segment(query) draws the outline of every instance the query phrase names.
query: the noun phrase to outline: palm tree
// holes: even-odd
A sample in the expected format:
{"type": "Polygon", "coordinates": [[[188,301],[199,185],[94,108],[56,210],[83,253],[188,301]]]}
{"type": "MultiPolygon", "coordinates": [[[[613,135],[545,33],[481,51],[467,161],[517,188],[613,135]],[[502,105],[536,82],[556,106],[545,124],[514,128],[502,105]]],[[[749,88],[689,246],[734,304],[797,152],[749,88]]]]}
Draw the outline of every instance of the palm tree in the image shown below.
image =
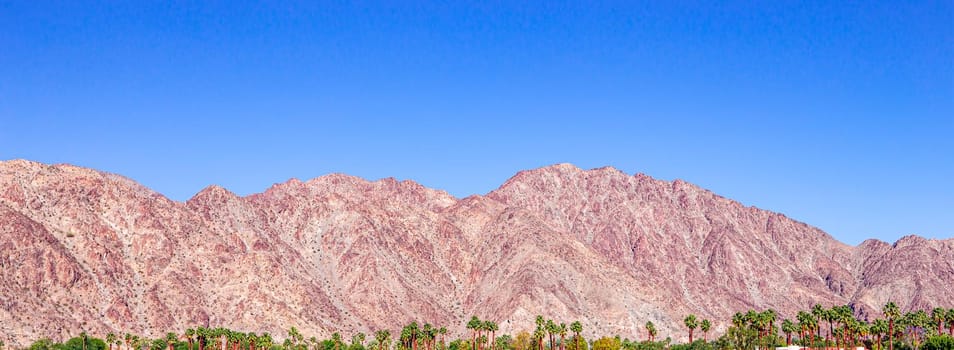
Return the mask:
{"type": "MultiPolygon", "coordinates": [[[[335,350],[340,350],[341,345],[343,342],[341,335],[337,332],[334,332],[331,339],[334,345],[335,350]]],[[[412,335],[412,342],[416,341],[417,331],[418,333],[418,327],[416,322],[412,322],[409,326],[409,329],[413,329],[411,333],[412,335]]],[[[412,344],[414,350],[416,350],[416,345],[412,344]]]]}
{"type": "Polygon", "coordinates": [[[651,341],[650,342],[654,341],[656,333],[656,329],[654,324],[650,321],[646,321],[648,322],[645,325],[646,331],[647,329],[648,341],[651,341]]]}
{"type": "Polygon", "coordinates": [[[547,319],[545,329],[548,334],[549,338],[549,348],[550,350],[554,350],[553,344],[554,340],[554,334],[558,332],[556,323],[551,319],[547,319]]]}
{"type": "Polygon", "coordinates": [[[193,350],[193,341],[195,334],[196,334],[195,329],[189,328],[184,332],[184,336],[185,336],[189,344],[189,350],[193,350]]]}
{"type": "MultiPolygon", "coordinates": [[[[811,313],[814,316],[816,325],[820,325],[825,313],[825,309],[821,304],[816,304],[812,306],[811,313]]],[[[820,339],[821,333],[820,327],[816,327],[816,334],[820,339]]]]}
{"type": "MultiPolygon", "coordinates": [[[[309,336],[308,343],[310,345],[310,349],[315,350],[319,350],[321,345],[321,342],[314,336],[310,337],[309,336]]],[[[306,350],[309,348],[305,347],[306,350]]]]}
{"type": "Polygon", "coordinates": [[[208,334],[208,330],[204,327],[200,326],[196,328],[196,336],[199,347],[199,350],[203,350],[207,340],[206,338],[208,334]]]}
{"type": "MultiPolygon", "coordinates": [[[[447,328],[442,326],[438,329],[438,333],[441,337],[440,344],[440,349],[442,350],[446,348],[445,337],[448,332],[447,328]]],[[[495,331],[496,329],[496,324],[495,326],[495,331]]]]}
{"type": "Polygon", "coordinates": [[[791,334],[796,331],[796,328],[794,323],[789,319],[784,319],[782,323],[782,332],[786,334],[786,346],[791,346],[792,341],[791,340],[791,334]]]}
{"type": "Polygon", "coordinates": [[[496,339],[495,334],[498,329],[499,331],[499,326],[494,322],[487,320],[483,322],[485,323],[483,328],[488,331],[491,332],[491,349],[495,350],[496,348],[496,339]]]}
{"type": "Polygon", "coordinates": [[[227,336],[228,334],[228,330],[222,327],[218,327],[212,330],[212,334],[213,344],[221,350],[226,350],[228,344],[228,340],[227,336]]]}
{"type": "Polygon", "coordinates": [[[174,349],[174,345],[177,340],[178,336],[174,333],[173,332],[169,332],[168,334],[167,332],[165,339],[169,350],[173,350],[174,349]]]}
{"type": "Polygon", "coordinates": [[[270,333],[266,332],[261,335],[259,341],[258,339],[258,343],[262,348],[262,350],[269,350],[272,346],[274,341],[270,333]]]}
{"type": "Polygon", "coordinates": [[[248,346],[247,350],[255,350],[256,348],[256,344],[259,338],[258,337],[255,333],[251,332],[249,332],[246,336],[246,337],[248,341],[248,346]]]}
{"type": "Polygon", "coordinates": [[[889,349],[893,350],[894,323],[897,318],[900,317],[900,311],[897,305],[894,302],[888,301],[883,308],[883,313],[888,322],[889,345],[889,349]]]}
{"type": "Polygon", "coordinates": [[[694,330],[698,325],[697,320],[695,315],[691,314],[689,314],[684,320],[685,327],[686,326],[689,330],[689,344],[693,343],[693,334],[694,330]]]}
{"type": "Polygon", "coordinates": [[[711,322],[707,319],[703,319],[700,324],[700,329],[703,331],[704,335],[704,342],[708,342],[707,338],[707,334],[708,332],[711,328],[711,322]]]}
{"type": "Polygon", "coordinates": [[[774,326],[774,323],[777,319],[777,312],[773,309],[769,308],[763,312],[763,316],[767,321],[768,328],[765,335],[773,335],[778,334],[774,326]]]}
{"type": "Polygon", "coordinates": [[[375,338],[378,344],[378,350],[383,350],[389,347],[387,345],[390,341],[390,331],[386,330],[380,330],[375,333],[375,338]]]}
{"type": "Polygon", "coordinates": [[[745,315],[739,312],[738,312],[734,314],[732,318],[732,322],[733,326],[739,329],[743,327],[746,322],[745,315]]]}
{"type": "Polygon", "coordinates": [[[111,332],[106,335],[106,343],[108,346],[108,350],[112,350],[113,343],[114,344],[117,340],[117,336],[113,333],[111,332]]]}
{"type": "Polygon", "coordinates": [[[883,319],[876,319],[873,323],[870,330],[872,334],[875,334],[877,338],[877,344],[879,349],[881,349],[883,344],[883,335],[888,332],[889,328],[887,321],[883,319]]]}
{"type": "Polygon", "coordinates": [[[861,340],[856,339],[856,343],[860,342],[858,341],[866,341],[870,339],[871,330],[871,326],[869,323],[865,322],[856,321],[857,327],[857,333],[861,338],[861,340]]]}
{"type": "Polygon", "coordinates": [[[830,331],[826,337],[826,344],[827,346],[829,341],[833,340],[834,336],[834,323],[837,318],[837,306],[833,306],[832,308],[825,310],[823,315],[823,319],[828,322],[830,327],[830,331]]]}
{"type": "Polygon", "coordinates": [[[401,331],[399,338],[400,347],[398,348],[405,349],[409,349],[411,345],[410,344],[411,334],[408,326],[404,326],[401,331]]]}
{"type": "Polygon", "coordinates": [[[575,335],[574,336],[574,345],[573,350],[577,350],[580,337],[580,333],[581,333],[583,328],[581,322],[577,320],[571,323],[570,326],[571,331],[573,331],[575,335]]]}
{"type": "Polygon", "coordinates": [[[129,333],[125,333],[124,338],[125,343],[127,347],[127,348],[131,350],[132,348],[133,335],[129,333]]]}
{"type": "Polygon", "coordinates": [[[937,334],[939,335],[943,334],[943,326],[945,319],[947,310],[942,308],[938,307],[932,310],[931,318],[937,325],[937,334]]]}
{"type": "Polygon", "coordinates": [[[472,316],[472,317],[467,324],[466,328],[472,330],[472,349],[477,350],[477,333],[482,324],[481,320],[476,316],[472,316]]]}
{"type": "Polygon", "coordinates": [[[802,345],[808,345],[813,343],[815,334],[814,332],[815,328],[814,323],[815,323],[815,319],[813,315],[807,312],[803,311],[798,311],[797,317],[800,335],[799,336],[802,342],[802,345]],[[808,338],[808,343],[805,342],[806,335],[808,338]]]}
{"type": "Polygon", "coordinates": [[[564,323],[560,323],[557,327],[558,334],[560,335],[560,350],[565,350],[565,337],[567,333],[567,325],[564,323]]]}
{"type": "Polygon", "coordinates": [[[952,309],[948,309],[945,315],[945,319],[949,330],[949,334],[950,336],[954,336],[954,308],[950,308],[952,309]]]}
{"type": "Polygon", "coordinates": [[[760,312],[756,314],[756,321],[759,337],[759,344],[763,344],[761,340],[767,338],[770,332],[770,324],[774,323],[773,315],[767,311],[760,312]]]}
{"type": "Polygon", "coordinates": [[[290,340],[292,346],[296,346],[299,342],[300,338],[302,338],[301,334],[295,326],[293,326],[289,328],[287,332],[288,340],[290,340]]]}
{"type": "Polygon", "coordinates": [[[352,336],[352,348],[364,348],[364,343],[366,339],[366,335],[362,332],[358,332],[352,336]]]}
{"type": "Polygon", "coordinates": [[[843,305],[836,308],[836,317],[838,322],[845,328],[845,332],[843,332],[843,343],[847,346],[848,341],[853,335],[857,330],[857,320],[855,320],[854,315],[852,308],[848,305],[843,305]]]}
{"type": "Polygon", "coordinates": [[[533,338],[535,339],[537,346],[538,350],[543,350],[543,338],[545,337],[546,333],[543,327],[537,327],[534,332],[533,334],[533,338]]]}
{"type": "Polygon", "coordinates": [[[918,310],[912,314],[912,320],[911,324],[913,328],[911,331],[916,343],[923,341],[923,335],[927,332],[923,331],[931,326],[931,319],[929,315],[923,310],[918,310]]]}
{"type": "Polygon", "coordinates": [[[425,323],[419,333],[424,345],[425,350],[431,350],[430,344],[434,337],[434,330],[433,326],[429,323],[425,323]]]}
{"type": "MultiPolygon", "coordinates": [[[[247,334],[237,331],[229,331],[229,341],[232,345],[231,350],[238,350],[241,345],[248,342],[247,334]]],[[[304,344],[299,347],[305,348],[303,350],[308,349],[304,344]]]]}
{"type": "Polygon", "coordinates": [[[206,349],[215,349],[221,342],[221,337],[223,333],[221,328],[209,328],[206,337],[206,342],[207,341],[205,345],[206,349]]]}

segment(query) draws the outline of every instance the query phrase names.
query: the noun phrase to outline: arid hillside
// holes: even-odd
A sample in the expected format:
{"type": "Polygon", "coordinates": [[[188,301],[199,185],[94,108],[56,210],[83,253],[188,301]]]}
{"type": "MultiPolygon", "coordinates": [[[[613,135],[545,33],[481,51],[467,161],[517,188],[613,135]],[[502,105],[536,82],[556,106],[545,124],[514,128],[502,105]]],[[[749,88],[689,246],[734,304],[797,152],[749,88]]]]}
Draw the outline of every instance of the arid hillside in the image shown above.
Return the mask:
{"type": "Polygon", "coordinates": [[[0,339],[18,345],[41,336],[59,337],[80,332],[132,331],[152,336],[201,324],[282,335],[291,324],[309,334],[324,335],[334,331],[395,329],[412,319],[427,320],[462,335],[464,321],[472,315],[499,322],[502,332],[532,328],[534,315],[584,323],[585,334],[617,334],[645,339],[644,322],[656,322],[661,337],[685,338],[680,322],[688,312],[713,321],[715,331],[722,331],[733,313],[750,308],[775,308],[784,318],[813,304],[851,304],[860,316],[876,313],[889,298],[905,309],[932,306],[954,307],[954,240],[929,240],[910,235],[893,244],[872,240],[855,247],[842,244],[818,229],[776,213],[743,205],[683,181],[668,182],[607,168],[582,170],[566,163],[519,173],[490,194],[459,199],[413,182],[385,179],[373,182],[336,173],[303,182],[293,179],[244,198],[217,186],[208,187],[186,202],[176,202],[121,176],[68,165],[48,165],[18,160],[0,162],[0,339]]]}

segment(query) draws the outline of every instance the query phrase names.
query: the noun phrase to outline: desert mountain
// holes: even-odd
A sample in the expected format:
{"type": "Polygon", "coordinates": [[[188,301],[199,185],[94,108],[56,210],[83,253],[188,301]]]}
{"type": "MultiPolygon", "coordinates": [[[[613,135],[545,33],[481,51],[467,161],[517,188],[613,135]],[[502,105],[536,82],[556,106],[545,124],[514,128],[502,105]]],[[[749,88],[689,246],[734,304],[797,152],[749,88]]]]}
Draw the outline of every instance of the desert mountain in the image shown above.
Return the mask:
{"type": "Polygon", "coordinates": [[[954,307],[954,240],[929,240],[910,235],[893,244],[871,240],[854,247],[843,244],[818,229],[776,213],[743,205],[683,181],[662,181],[640,174],[632,176],[611,168],[582,170],[566,163],[519,173],[490,194],[459,199],[413,182],[387,179],[372,182],[336,173],[303,182],[293,179],[244,198],[218,186],[207,187],[186,202],[176,202],[121,176],[68,165],[48,165],[16,159],[0,163],[0,339],[18,345],[41,336],[60,338],[85,330],[101,335],[108,331],[129,331],[151,336],[200,324],[281,335],[292,324],[307,334],[395,329],[413,319],[444,325],[460,335],[470,314],[499,322],[502,331],[529,329],[537,313],[559,320],[583,320],[585,334],[614,334],[643,339],[645,321],[656,322],[661,337],[685,338],[680,320],[689,312],[714,321],[714,330],[722,331],[733,313],[751,308],[775,308],[784,318],[813,304],[852,304],[859,315],[874,315],[889,298],[905,309],[930,306],[954,307]]]}

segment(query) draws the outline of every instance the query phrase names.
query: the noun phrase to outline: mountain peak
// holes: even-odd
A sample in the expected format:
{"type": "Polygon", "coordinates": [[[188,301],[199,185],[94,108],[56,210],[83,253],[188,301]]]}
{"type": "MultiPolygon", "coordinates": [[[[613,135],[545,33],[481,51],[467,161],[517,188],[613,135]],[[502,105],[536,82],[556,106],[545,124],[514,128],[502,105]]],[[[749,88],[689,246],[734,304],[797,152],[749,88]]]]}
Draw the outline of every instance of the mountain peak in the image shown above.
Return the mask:
{"type": "Polygon", "coordinates": [[[684,334],[680,318],[688,313],[720,321],[745,308],[773,308],[786,318],[807,304],[853,304],[861,308],[878,309],[889,295],[903,307],[928,303],[951,308],[954,293],[942,283],[954,277],[937,262],[954,261],[953,242],[905,237],[895,244],[901,249],[870,243],[850,248],[814,228],[772,212],[746,207],[680,180],[666,182],[643,175],[630,176],[612,167],[584,170],[566,163],[520,172],[495,191],[460,199],[410,180],[387,178],[373,181],[342,174],[330,174],[303,182],[294,178],[243,199],[219,185],[207,186],[184,205],[164,200],[132,183],[116,181],[113,175],[71,166],[48,166],[21,160],[0,163],[0,261],[17,261],[16,269],[0,269],[0,299],[18,301],[0,317],[0,323],[24,330],[11,345],[63,330],[105,333],[122,329],[155,338],[167,330],[214,323],[250,331],[280,333],[289,325],[301,325],[303,334],[327,335],[333,331],[351,332],[398,328],[406,318],[424,319],[449,326],[460,325],[471,315],[510,321],[500,331],[514,331],[532,325],[534,314],[581,320],[590,332],[636,336],[645,321],[654,321],[661,333],[678,338],[684,334]],[[14,244],[28,237],[30,244],[14,244]]]}
{"type": "Polygon", "coordinates": [[[236,199],[240,198],[239,196],[225,188],[218,185],[209,185],[198,192],[191,198],[187,201],[187,203],[199,201],[206,201],[214,199],[236,199]]]}

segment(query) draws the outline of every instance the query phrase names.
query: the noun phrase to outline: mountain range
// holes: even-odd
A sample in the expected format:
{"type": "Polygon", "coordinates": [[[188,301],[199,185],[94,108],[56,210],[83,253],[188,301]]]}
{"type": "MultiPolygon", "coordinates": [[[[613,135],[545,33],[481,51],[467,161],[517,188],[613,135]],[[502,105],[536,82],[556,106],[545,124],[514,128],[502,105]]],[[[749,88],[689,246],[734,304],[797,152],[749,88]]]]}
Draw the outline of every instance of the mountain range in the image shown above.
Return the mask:
{"type": "Polygon", "coordinates": [[[870,239],[857,246],[845,245],[819,229],[777,213],[743,205],[681,180],[663,181],[642,174],[630,175],[609,167],[586,171],[565,163],[518,173],[491,193],[460,198],[410,181],[370,180],[335,173],[303,182],[293,179],[245,197],[212,185],[185,202],[175,201],[122,176],[80,167],[13,160],[0,162],[0,340],[21,345],[45,335],[58,340],[77,333],[133,332],[153,337],[199,325],[283,335],[290,325],[313,335],[399,328],[413,319],[447,326],[452,334],[464,334],[464,323],[473,315],[496,321],[504,333],[532,328],[534,315],[584,323],[584,335],[613,334],[645,340],[644,322],[655,322],[661,338],[685,339],[682,317],[690,313],[712,320],[715,333],[725,329],[735,311],[774,308],[783,318],[814,305],[851,305],[859,317],[877,317],[884,302],[894,300],[904,309],[954,306],[954,239],[934,240],[909,235],[892,244],[870,239]]]}

